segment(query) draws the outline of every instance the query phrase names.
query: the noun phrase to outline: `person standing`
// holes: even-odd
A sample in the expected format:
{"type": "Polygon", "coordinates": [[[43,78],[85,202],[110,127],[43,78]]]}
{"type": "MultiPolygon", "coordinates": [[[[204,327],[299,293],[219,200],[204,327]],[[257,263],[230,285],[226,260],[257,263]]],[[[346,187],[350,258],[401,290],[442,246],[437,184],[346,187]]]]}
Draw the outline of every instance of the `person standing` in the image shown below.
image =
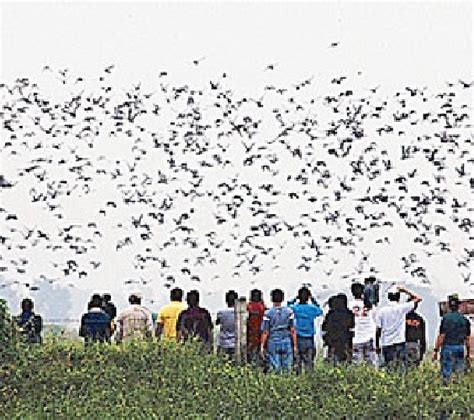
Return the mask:
{"type": "Polygon", "coordinates": [[[138,293],[132,293],[129,297],[129,307],[118,315],[117,320],[116,340],[118,343],[128,341],[136,338],[140,339],[151,338],[153,333],[153,326],[152,315],[149,309],[141,305],[142,296],[138,293]]]}
{"type": "Polygon", "coordinates": [[[111,300],[111,295],[107,293],[102,295],[103,308],[104,312],[108,314],[111,320],[114,320],[117,315],[117,311],[116,307],[112,301],[111,300]]]}
{"type": "Polygon", "coordinates": [[[450,295],[448,299],[449,312],[443,316],[433,352],[433,361],[438,360],[438,354],[441,348],[441,370],[443,382],[447,386],[454,372],[461,373],[465,370],[465,360],[470,365],[470,342],[471,328],[469,320],[459,312],[460,301],[458,295],[450,295]]]}
{"type": "Polygon", "coordinates": [[[21,308],[22,312],[19,316],[15,317],[15,321],[19,329],[19,331],[24,342],[30,344],[42,344],[42,339],[41,334],[43,327],[42,317],[34,313],[34,304],[32,300],[28,298],[24,298],[21,303],[21,308]]]}
{"type": "Polygon", "coordinates": [[[382,353],[386,367],[398,366],[403,369],[406,365],[407,358],[406,349],[406,315],[415,308],[422,298],[405,288],[400,286],[397,287],[393,286],[388,290],[388,305],[377,310],[375,315],[376,327],[376,348],[377,354],[382,353]],[[400,303],[401,292],[406,294],[410,297],[410,302],[400,303]]]}
{"type": "Polygon", "coordinates": [[[177,341],[188,341],[194,339],[198,339],[203,344],[205,349],[210,352],[212,351],[213,339],[213,325],[211,316],[208,310],[199,306],[200,297],[198,290],[191,290],[186,296],[188,307],[179,314],[177,322],[177,341]]]}
{"type": "Polygon", "coordinates": [[[100,295],[93,295],[88,305],[88,312],[82,315],[80,328],[79,332],[79,336],[84,338],[85,345],[87,345],[98,342],[102,343],[110,341],[111,333],[111,318],[103,310],[103,302],[100,295]]]}
{"type": "Polygon", "coordinates": [[[284,299],[284,292],[280,289],[274,289],[271,293],[271,299],[274,306],[265,312],[262,324],[262,331],[261,354],[263,359],[265,355],[265,351],[267,351],[270,365],[270,369],[278,373],[284,371],[288,372],[291,370],[293,355],[298,353],[298,344],[296,332],[296,325],[294,313],[291,308],[281,306],[284,299]]]}
{"type": "Polygon", "coordinates": [[[407,360],[408,367],[415,367],[419,366],[423,359],[426,349],[426,324],[424,318],[414,309],[406,315],[406,338],[407,360]]]}
{"type": "Polygon", "coordinates": [[[360,283],[353,283],[351,287],[351,292],[354,298],[349,303],[349,309],[353,312],[355,324],[353,342],[352,361],[357,364],[364,362],[375,365],[375,335],[376,329],[373,312],[373,306],[364,297],[364,286],[360,283]]]}
{"type": "Polygon", "coordinates": [[[323,338],[325,343],[328,347],[328,360],[334,363],[347,362],[351,362],[352,352],[352,347],[353,331],[355,324],[355,318],[353,313],[348,309],[347,302],[347,296],[341,293],[329,299],[329,305],[330,309],[325,318],[322,325],[322,330],[324,334],[323,338]]]}
{"type": "Polygon", "coordinates": [[[259,365],[263,364],[263,361],[260,357],[261,336],[262,334],[261,328],[265,311],[267,309],[263,301],[262,292],[257,289],[253,289],[250,293],[250,301],[247,307],[248,316],[247,323],[247,360],[252,363],[259,365]]]}
{"type": "Polygon", "coordinates": [[[165,341],[176,340],[176,333],[177,321],[180,314],[186,307],[182,301],[183,297],[183,290],[179,288],[173,288],[170,293],[170,302],[161,309],[158,315],[155,335],[159,340],[162,335],[165,341]]]}
{"type": "Polygon", "coordinates": [[[231,357],[235,356],[236,335],[235,312],[235,305],[238,295],[235,291],[231,290],[226,293],[225,298],[228,309],[220,310],[217,313],[216,325],[220,325],[220,330],[218,338],[218,354],[223,354],[231,357]]]}
{"type": "Polygon", "coordinates": [[[299,289],[297,298],[289,301],[288,305],[294,312],[296,323],[297,345],[297,354],[295,354],[297,372],[301,372],[303,369],[308,370],[313,370],[313,363],[316,351],[314,340],[315,331],[314,324],[316,318],[322,315],[323,312],[316,300],[312,296],[311,292],[306,286],[299,289]]]}

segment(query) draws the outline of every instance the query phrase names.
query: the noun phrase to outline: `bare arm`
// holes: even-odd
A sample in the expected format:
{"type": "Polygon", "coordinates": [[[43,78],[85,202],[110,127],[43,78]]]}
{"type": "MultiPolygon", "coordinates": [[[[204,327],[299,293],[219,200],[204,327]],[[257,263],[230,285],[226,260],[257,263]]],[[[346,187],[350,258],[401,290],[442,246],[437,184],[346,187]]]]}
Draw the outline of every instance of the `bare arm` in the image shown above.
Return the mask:
{"type": "Polygon", "coordinates": [[[261,341],[261,353],[264,353],[265,349],[266,348],[269,335],[269,333],[268,331],[264,331],[262,332],[261,341]]]}
{"type": "Polygon", "coordinates": [[[410,300],[414,302],[415,304],[416,305],[423,300],[422,299],[422,298],[416,294],[409,290],[404,287],[400,286],[399,285],[398,290],[401,292],[405,293],[409,296],[410,300]]]}
{"type": "Polygon", "coordinates": [[[298,350],[297,341],[297,335],[296,330],[293,326],[290,330],[291,338],[292,336],[293,349],[295,354],[298,353],[297,348],[298,350]]]}
{"type": "Polygon", "coordinates": [[[380,353],[380,341],[381,333],[382,331],[380,327],[377,327],[376,330],[376,334],[375,338],[376,344],[376,349],[377,353],[380,353]]]}
{"type": "Polygon", "coordinates": [[[432,361],[433,359],[433,361],[437,360],[438,356],[438,353],[444,342],[445,336],[444,334],[439,334],[436,339],[434,348],[433,353],[432,361]]]}
{"type": "Polygon", "coordinates": [[[158,322],[157,323],[155,331],[155,335],[158,340],[160,339],[163,332],[164,323],[158,322]]]}

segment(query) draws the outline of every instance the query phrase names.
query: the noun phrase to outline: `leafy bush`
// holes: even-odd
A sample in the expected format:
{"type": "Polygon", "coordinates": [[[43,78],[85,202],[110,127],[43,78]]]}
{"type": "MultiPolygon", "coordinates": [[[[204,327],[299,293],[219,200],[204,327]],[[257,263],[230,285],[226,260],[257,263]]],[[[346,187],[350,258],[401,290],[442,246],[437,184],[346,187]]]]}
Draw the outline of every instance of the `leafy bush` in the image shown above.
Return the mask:
{"type": "Polygon", "coordinates": [[[28,352],[18,354],[16,361],[3,364],[0,371],[0,405],[6,418],[164,418],[273,418],[277,417],[296,418],[431,418],[443,412],[454,418],[468,418],[473,414],[474,400],[472,389],[474,378],[472,373],[447,387],[442,387],[437,369],[429,361],[419,369],[408,372],[404,377],[367,367],[332,367],[319,360],[313,373],[301,376],[289,375],[285,376],[267,375],[247,367],[237,367],[216,356],[204,355],[193,345],[180,346],[174,343],[132,343],[121,346],[111,345],[84,347],[80,342],[48,340],[45,345],[32,347],[28,352]]]}
{"type": "Polygon", "coordinates": [[[8,306],[6,301],[0,298],[0,362],[4,360],[10,356],[14,353],[14,348],[16,340],[16,329],[9,311],[8,306]]]}

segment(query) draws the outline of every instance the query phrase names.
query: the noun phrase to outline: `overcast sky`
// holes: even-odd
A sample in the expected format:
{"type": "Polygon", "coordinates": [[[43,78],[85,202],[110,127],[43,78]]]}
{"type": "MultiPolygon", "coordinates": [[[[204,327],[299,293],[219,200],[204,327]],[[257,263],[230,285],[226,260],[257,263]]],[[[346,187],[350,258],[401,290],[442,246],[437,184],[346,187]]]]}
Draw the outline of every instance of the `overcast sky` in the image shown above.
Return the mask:
{"type": "MultiPolygon", "coordinates": [[[[392,91],[400,86],[411,85],[434,87],[444,85],[446,80],[472,80],[473,35],[472,2],[378,2],[258,3],[249,2],[231,3],[224,2],[188,3],[103,3],[89,2],[77,3],[1,2],[1,80],[11,81],[18,77],[30,77],[36,80],[44,80],[43,66],[48,65],[54,68],[69,68],[73,74],[93,78],[108,64],[116,64],[113,83],[119,87],[142,80],[152,86],[159,71],[168,70],[172,81],[199,84],[226,71],[235,89],[253,93],[257,86],[261,88],[267,75],[263,70],[269,63],[275,63],[274,82],[287,84],[313,76],[318,80],[326,80],[337,75],[349,75],[352,85],[367,89],[380,85],[382,90],[392,91]],[[204,58],[198,70],[192,64],[192,60],[204,58]],[[333,42],[338,44],[336,48],[328,48],[333,42]]],[[[438,281],[435,286],[441,294],[450,288],[438,281]]],[[[241,284],[242,292],[248,289],[248,284],[241,284]]],[[[110,276],[115,266],[111,265],[110,271],[103,276],[110,276]]],[[[451,266],[445,266],[448,274],[451,266]]],[[[166,297],[158,296],[164,302],[166,297]]]]}

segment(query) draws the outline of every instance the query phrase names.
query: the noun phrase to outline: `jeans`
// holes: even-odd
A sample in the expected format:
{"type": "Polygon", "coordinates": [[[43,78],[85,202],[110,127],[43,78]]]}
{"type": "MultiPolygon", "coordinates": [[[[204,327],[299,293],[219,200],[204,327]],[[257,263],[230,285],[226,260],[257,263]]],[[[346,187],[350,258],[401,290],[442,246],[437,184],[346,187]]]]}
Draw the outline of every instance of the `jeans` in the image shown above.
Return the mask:
{"type": "Polygon", "coordinates": [[[291,340],[287,340],[283,341],[275,342],[268,341],[268,357],[270,369],[278,373],[285,371],[289,372],[291,370],[293,354],[291,340]]]}
{"type": "Polygon", "coordinates": [[[307,371],[313,370],[313,363],[315,355],[314,337],[300,337],[299,335],[297,339],[298,353],[296,356],[296,369],[298,373],[302,371],[303,367],[307,371]]]}
{"type": "Polygon", "coordinates": [[[416,342],[407,342],[406,344],[407,356],[407,363],[409,367],[418,367],[421,362],[422,355],[421,354],[420,348],[420,344],[416,342]]]}
{"type": "Polygon", "coordinates": [[[407,360],[406,343],[403,342],[382,347],[382,351],[385,365],[390,368],[397,367],[403,371],[405,370],[407,360]]]}
{"type": "Polygon", "coordinates": [[[352,361],[356,364],[360,364],[364,362],[374,365],[376,364],[375,355],[374,340],[372,339],[366,342],[358,343],[354,343],[353,348],[352,361]]]}
{"type": "Polygon", "coordinates": [[[461,373],[464,371],[464,345],[454,345],[444,344],[441,350],[441,366],[443,381],[445,383],[447,383],[453,374],[453,371],[461,373]]]}

